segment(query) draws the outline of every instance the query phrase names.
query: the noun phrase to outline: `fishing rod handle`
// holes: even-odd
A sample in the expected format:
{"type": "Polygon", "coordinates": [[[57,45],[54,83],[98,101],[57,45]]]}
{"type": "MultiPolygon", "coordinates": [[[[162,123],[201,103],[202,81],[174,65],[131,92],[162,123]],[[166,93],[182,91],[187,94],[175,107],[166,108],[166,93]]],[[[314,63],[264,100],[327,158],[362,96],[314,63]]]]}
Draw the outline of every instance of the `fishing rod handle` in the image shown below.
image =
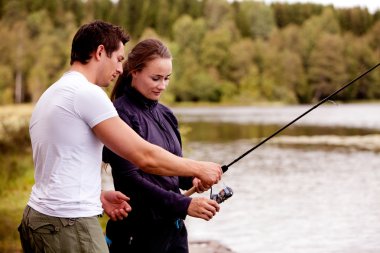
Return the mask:
{"type": "Polygon", "coordinates": [[[187,191],[183,193],[185,194],[182,195],[189,197],[194,193],[196,192],[196,187],[194,186],[192,187],[187,191]]]}

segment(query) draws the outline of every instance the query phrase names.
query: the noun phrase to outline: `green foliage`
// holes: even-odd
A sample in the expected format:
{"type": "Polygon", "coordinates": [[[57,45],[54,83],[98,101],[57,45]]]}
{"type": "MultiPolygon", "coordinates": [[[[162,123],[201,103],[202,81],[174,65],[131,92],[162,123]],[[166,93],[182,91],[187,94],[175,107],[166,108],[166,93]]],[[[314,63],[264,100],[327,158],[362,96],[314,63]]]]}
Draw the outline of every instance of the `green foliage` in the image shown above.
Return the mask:
{"type": "Polygon", "coordinates": [[[203,1],[205,2],[203,15],[206,21],[208,28],[208,29],[213,30],[219,27],[220,25],[229,20],[232,19],[232,10],[226,0],[206,0],[208,1],[203,1]]]}
{"type": "Polygon", "coordinates": [[[198,55],[200,54],[200,45],[205,35],[206,31],[206,24],[204,18],[199,18],[195,20],[188,15],[183,15],[173,24],[174,41],[178,44],[180,52],[182,52],[186,50],[190,50],[193,54],[198,55]]]}
{"type": "Polygon", "coordinates": [[[231,38],[227,30],[223,26],[221,28],[208,32],[203,39],[201,43],[201,48],[200,61],[202,65],[206,68],[212,67],[218,69],[222,68],[222,65],[226,63],[228,54],[228,48],[231,42],[231,38]]]}
{"type": "Polygon", "coordinates": [[[2,18],[4,14],[4,10],[5,0],[0,0],[0,20],[2,18]]]}
{"type": "Polygon", "coordinates": [[[241,79],[248,75],[249,71],[253,63],[254,55],[254,44],[252,40],[248,39],[244,39],[233,43],[229,46],[228,51],[228,59],[225,65],[225,70],[226,78],[237,85],[241,79]],[[246,52],[243,55],[242,52],[246,52]]]}
{"type": "Polygon", "coordinates": [[[1,165],[0,168],[0,195],[7,191],[7,189],[13,185],[15,180],[22,175],[31,167],[32,163],[30,154],[15,153],[17,152],[12,153],[6,152],[7,155],[0,158],[1,165]]]}
{"type": "Polygon", "coordinates": [[[365,34],[372,25],[373,23],[373,18],[371,14],[369,13],[367,9],[363,9],[359,7],[354,7],[356,8],[353,8],[337,10],[337,14],[341,28],[344,30],[349,31],[357,35],[361,35],[365,34]]]}
{"type": "Polygon", "coordinates": [[[30,106],[8,106],[0,108],[0,196],[2,200],[0,203],[0,252],[20,252],[21,246],[18,237],[17,227],[22,216],[22,212],[29,196],[31,187],[33,183],[33,165],[30,144],[29,131],[26,118],[30,116],[30,106]]]}
{"type": "MultiPolygon", "coordinates": [[[[376,62],[378,59],[371,49],[365,38],[356,38],[351,34],[347,34],[345,37],[346,44],[344,54],[347,60],[347,72],[350,73],[347,82],[355,78],[359,74],[364,72],[376,64],[376,62]]],[[[364,99],[362,98],[374,99],[378,96],[380,92],[379,71],[375,71],[369,75],[365,78],[357,81],[357,85],[349,87],[348,91],[340,95],[340,98],[345,100],[356,99],[364,99]]]]}
{"type": "Polygon", "coordinates": [[[239,94],[234,98],[241,102],[246,103],[262,102],[267,99],[262,96],[263,92],[262,87],[262,82],[258,67],[254,65],[250,65],[252,66],[248,69],[248,74],[244,76],[241,80],[239,84],[240,85],[239,94]]]}
{"type": "Polygon", "coordinates": [[[379,60],[380,57],[380,20],[376,22],[369,32],[366,37],[368,38],[368,44],[375,53],[375,57],[376,55],[379,60]]]}
{"type": "MultiPolygon", "coordinates": [[[[198,73],[194,75],[191,81],[193,83],[192,87],[193,87],[191,95],[190,101],[202,101],[219,102],[221,98],[221,94],[219,85],[219,81],[215,78],[213,78],[212,74],[208,73],[204,71],[199,71],[198,73]]],[[[213,72],[212,68],[210,71],[213,72]]]]}
{"type": "Polygon", "coordinates": [[[305,72],[302,63],[302,61],[299,55],[289,50],[277,51],[273,50],[270,54],[271,56],[266,64],[267,65],[264,69],[264,75],[270,76],[269,81],[271,78],[276,85],[276,87],[274,87],[273,96],[267,98],[273,101],[284,101],[288,103],[294,103],[301,102],[307,99],[307,94],[305,94],[305,83],[306,85],[305,72]]]}
{"type": "Polygon", "coordinates": [[[0,77],[1,75],[0,84],[0,92],[1,90],[0,97],[0,105],[4,104],[8,104],[12,102],[13,101],[12,96],[12,92],[10,88],[9,83],[12,83],[13,80],[11,79],[13,78],[12,74],[12,70],[9,66],[0,64],[0,77]]]}
{"type": "Polygon", "coordinates": [[[243,2],[235,4],[235,18],[237,26],[240,30],[243,36],[247,36],[253,39],[258,38],[268,38],[271,32],[275,27],[275,21],[272,9],[267,5],[263,3],[251,1],[243,1],[243,2]]]}
{"type": "Polygon", "coordinates": [[[177,75],[175,70],[175,84],[169,86],[169,90],[174,96],[174,101],[178,102],[189,101],[197,102],[199,101],[203,101],[220,102],[222,94],[221,93],[218,79],[215,76],[216,71],[211,67],[208,72],[206,71],[197,64],[197,60],[192,53],[190,49],[186,50],[181,54],[186,57],[181,57],[181,62],[175,61],[178,62],[180,66],[187,66],[182,72],[177,75]]]}
{"type": "Polygon", "coordinates": [[[291,4],[285,3],[272,3],[271,6],[273,10],[277,26],[280,28],[286,27],[290,24],[302,25],[304,22],[313,16],[317,16],[321,14],[324,7],[319,4],[305,3],[306,4],[300,3],[291,4]]]}
{"type": "MultiPolygon", "coordinates": [[[[218,101],[229,102],[252,101],[252,98],[242,99],[243,94],[263,100],[293,103],[310,103],[342,84],[343,79],[355,77],[360,70],[371,67],[380,57],[380,11],[370,14],[367,9],[359,8],[336,9],[331,5],[274,3],[270,5],[255,1],[200,0],[146,0],[138,1],[120,0],[116,1],[106,0],[53,0],[49,1],[35,0],[0,0],[0,32],[5,39],[0,41],[0,49],[3,53],[0,59],[0,104],[36,101],[43,91],[57,79],[68,67],[72,37],[79,26],[94,19],[102,19],[123,26],[131,35],[133,40],[127,44],[127,48],[140,39],[153,36],[162,40],[174,50],[174,72],[171,85],[165,97],[170,101],[218,101]],[[326,39],[326,34],[333,35],[334,39],[326,39]],[[334,60],[337,65],[327,63],[334,60]]],[[[378,90],[379,74],[374,73],[346,91],[339,98],[344,100],[359,99],[380,99],[378,90]]]]}
{"type": "Polygon", "coordinates": [[[338,21],[335,16],[332,9],[325,9],[320,16],[315,16],[307,20],[302,26],[301,35],[303,39],[302,44],[302,51],[301,53],[304,64],[307,68],[310,63],[310,59],[309,59],[311,52],[315,49],[316,43],[321,36],[325,33],[334,34],[340,34],[340,27],[338,21]]]}
{"type": "Polygon", "coordinates": [[[0,195],[2,199],[0,206],[0,252],[21,252],[21,246],[17,229],[21,219],[23,211],[27,202],[33,182],[33,164],[30,152],[22,153],[15,152],[13,153],[7,153],[3,156],[0,156],[0,195]]]}
{"type": "Polygon", "coordinates": [[[339,86],[343,85],[347,79],[346,63],[345,63],[342,38],[335,34],[323,33],[316,42],[316,46],[311,53],[308,74],[309,82],[312,89],[314,100],[320,100],[332,93],[333,91],[337,90],[339,86]]]}
{"type": "Polygon", "coordinates": [[[273,32],[271,37],[270,38],[270,44],[275,47],[282,51],[283,50],[287,50],[291,51],[295,53],[299,56],[301,57],[303,52],[303,48],[305,45],[305,39],[302,35],[302,31],[300,26],[291,24],[286,27],[285,28],[280,30],[280,29],[273,32]]]}
{"type": "Polygon", "coordinates": [[[31,52],[31,57],[39,60],[34,63],[29,70],[27,80],[27,89],[29,93],[30,99],[32,102],[36,102],[45,89],[55,80],[57,72],[59,73],[63,66],[61,61],[59,47],[55,46],[60,44],[59,37],[55,33],[53,25],[49,22],[48,15],[45,10],[29,15],[27,23],[33,33],[31,39],[36,50],[31,52]]]}

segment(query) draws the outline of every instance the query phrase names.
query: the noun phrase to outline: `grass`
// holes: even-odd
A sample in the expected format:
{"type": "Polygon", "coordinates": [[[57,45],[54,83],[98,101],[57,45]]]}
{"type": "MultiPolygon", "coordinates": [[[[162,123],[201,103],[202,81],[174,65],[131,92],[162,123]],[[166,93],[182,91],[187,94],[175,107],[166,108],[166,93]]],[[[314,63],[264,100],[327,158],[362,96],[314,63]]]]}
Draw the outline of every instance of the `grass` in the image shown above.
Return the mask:
{"type": "Polygon", "coordinates": [[[2,201],[0,203],[0,224],[3,224],[0,227],[0,252],[21,252],[21,246],[19,240],[17,228],[21,219],[23,211],[28,200],[31,188],[33,184],[33,165],[31,155],[27,154],[17,156],[17,166],[23,169],[18,172],[19,177],[14,178],[1,185],[5,187],[0,195],[2,201]]]}
{"type": "Polygon", "coordinates": [[[0,195],[1,199],[0,204],[0,252],[9,253],[16,253],[21,252],[21,248],[17,228],[20,222],[24,208],[28,200],[31,188],[34,182],[33,175],[33,166],[28,129],[28,122],[33,106],[28,103],[23,105],[9,105],[0,107],[0,151],[2,155],[0,158],[0,195]]]}

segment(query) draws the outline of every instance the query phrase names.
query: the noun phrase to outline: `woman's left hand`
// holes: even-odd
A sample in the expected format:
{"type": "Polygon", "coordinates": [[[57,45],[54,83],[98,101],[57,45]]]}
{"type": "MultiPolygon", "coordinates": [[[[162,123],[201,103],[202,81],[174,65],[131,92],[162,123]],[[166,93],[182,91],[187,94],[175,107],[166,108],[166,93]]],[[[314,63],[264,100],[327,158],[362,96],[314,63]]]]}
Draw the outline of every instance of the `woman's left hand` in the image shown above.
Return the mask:
{"type": "Polygon", "coordinates": [[[208,221],[208,220],[212,219],[215,214],[219,211],[220,207],[218,203],[216,201],[212,200],[202,197],[195,197],[197,198],[192,198],[190,204],[188,208],[188,215],[189,215],[196,218],[200,218],[208,221]]]}

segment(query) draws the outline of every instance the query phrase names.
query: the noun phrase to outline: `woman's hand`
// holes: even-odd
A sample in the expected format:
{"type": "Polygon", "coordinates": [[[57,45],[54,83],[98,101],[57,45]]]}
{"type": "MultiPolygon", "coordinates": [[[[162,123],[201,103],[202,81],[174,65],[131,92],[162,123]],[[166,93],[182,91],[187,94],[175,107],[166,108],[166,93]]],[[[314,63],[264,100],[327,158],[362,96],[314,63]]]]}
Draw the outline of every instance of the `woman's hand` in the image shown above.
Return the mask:
{"type": "Polygon", "coordinates": [[[192,216],[193,217],[200,218],[208,221],[209,220],[218,212],[220,208],[218,203],[216,201],[212,200],[202,197],[198,197],[192,199],[188,208],[188,215],[192,216]]]}

